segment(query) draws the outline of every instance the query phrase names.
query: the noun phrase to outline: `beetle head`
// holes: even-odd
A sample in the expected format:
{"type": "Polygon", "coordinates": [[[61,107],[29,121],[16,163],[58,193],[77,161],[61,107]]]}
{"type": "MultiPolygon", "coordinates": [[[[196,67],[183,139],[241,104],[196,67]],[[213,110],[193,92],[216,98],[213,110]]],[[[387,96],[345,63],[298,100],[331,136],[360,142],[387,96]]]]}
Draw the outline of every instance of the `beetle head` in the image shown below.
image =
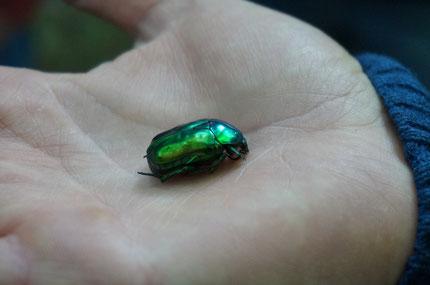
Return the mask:
{"type": "Polygon", "coordinates": [[[240,158],[244,159],[244,155],[249,152],[248,146],[246,141],[242,133],[238,129],[227,123],[219,120],[210,120],[210,127],[213,133],[216,137],[217,141],[223,145],[226,155],[231,159],[236,160],[240,158]]]}
{"type": "Polygon", "coordinates": [[[249,152],[249,151],[246,139],[244,138],[243,138],[241,143],[239,147],[240,147],[239,151],[243,154],[245,154],[249,152]]]}
{"type": "Polygon", "coordinates": [[[249,151],[246,140],[243,138],[241,143],[238,145],[224,145],[225,154],[231,159],[233,160],[237,160],[241,158],[245,160],[245,156],[249,151]]]}
{"type": "Polygon", "coordinates": [[[243,139],[242,143],[237,146],[230,145],[224,146],[225,153],[227,156],[228,157],[233,160],[237,160],[241,158],[245,160],[245,155],[249,152],[247,144],[245,139],[243,137],[243,139]]]}

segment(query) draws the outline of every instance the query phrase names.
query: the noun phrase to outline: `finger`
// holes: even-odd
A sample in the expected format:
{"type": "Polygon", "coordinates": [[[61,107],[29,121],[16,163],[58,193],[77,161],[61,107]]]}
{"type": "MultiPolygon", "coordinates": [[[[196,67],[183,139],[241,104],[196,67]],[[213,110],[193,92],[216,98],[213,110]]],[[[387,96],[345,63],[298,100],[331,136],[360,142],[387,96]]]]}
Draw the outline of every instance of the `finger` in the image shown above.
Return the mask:
{"type": "Polygon", "coordinates": [[[142,36],[147,39],[154,37],[166,28],[173,21],[182,15],[187,11],[189,6],[193,6],[195,1],[178,1],[168,0],[166,1],[158,0],[73,0],[64,0],[79,9],[89,12],[105,19],[124,29],[133,35],[137,35],[142,36]]]}
{"type": "Polygon", "coordinates": [[[132,33],[136,33],[136,28],[138,24],[144,17],[150,7],[155,4],[156,0],[139,1],[131,0],[118,1],[114,0],[64,0],[67,2],[78,8],[106,19],[123,28],[127,31],[132,33]]]}
{"type": "Polygon", "coordinates": [[[28,271],[27,265],[23,257],[23,250],[18,239],[15,235],[5,235],[0,238],[0,284],[20,284],[25,283],[26,277],[26,271],[28,271]]]}

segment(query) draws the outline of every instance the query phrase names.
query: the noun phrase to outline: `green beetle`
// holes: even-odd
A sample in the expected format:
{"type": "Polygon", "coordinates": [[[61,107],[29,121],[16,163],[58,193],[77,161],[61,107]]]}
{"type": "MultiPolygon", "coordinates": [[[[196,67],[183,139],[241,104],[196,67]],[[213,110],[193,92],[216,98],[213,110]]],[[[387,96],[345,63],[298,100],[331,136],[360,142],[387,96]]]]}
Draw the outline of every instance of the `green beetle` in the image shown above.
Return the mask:
{"type": "Polygon", "coordinates": [[[244,155],[249,152],[246,140],[241,132],[236,128],[230,124],[220,120],[214,119],[203,119],[180,125],[155,136],[147,150],[147,154],[143,157],[147,159],[151,173],[138,172],[138,174],[157,177],[163,182],[175,175],[183,173],[196,173],[207,172],[212,173],[221,162],[227,157],[233,160],[245,159],[244,155]]]}

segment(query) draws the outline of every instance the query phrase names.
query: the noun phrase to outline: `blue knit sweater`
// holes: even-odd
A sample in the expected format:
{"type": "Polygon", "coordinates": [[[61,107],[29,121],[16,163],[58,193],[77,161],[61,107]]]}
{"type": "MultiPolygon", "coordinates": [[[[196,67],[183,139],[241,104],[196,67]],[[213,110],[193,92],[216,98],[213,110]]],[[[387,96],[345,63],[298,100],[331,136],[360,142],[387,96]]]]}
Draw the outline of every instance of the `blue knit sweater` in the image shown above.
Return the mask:
{"type": "Polygon", "coordinates": [[[393,59],[373,54],[364,54],[357,57],[364,71],[381,97],[396,126],[404,147],[406,158],[413,172],[418,200],[418,226],[414,248],[414,253],[410,256],[407,266],[400,282],[401,285],[430,284],[430,95],[409,70],[393,59]]]}

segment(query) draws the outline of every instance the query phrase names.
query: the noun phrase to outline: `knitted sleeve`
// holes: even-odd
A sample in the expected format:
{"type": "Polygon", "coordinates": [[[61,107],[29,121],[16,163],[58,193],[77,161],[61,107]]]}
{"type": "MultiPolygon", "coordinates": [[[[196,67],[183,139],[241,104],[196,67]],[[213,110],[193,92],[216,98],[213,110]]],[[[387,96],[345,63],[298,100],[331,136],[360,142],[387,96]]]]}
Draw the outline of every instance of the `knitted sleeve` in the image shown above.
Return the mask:
{"type": "Polygon", "coordinates": [[[430,95],[409,70],[393,59],[374,54],[362,54],[357,57],[364,71],[383,100],[386,107],[395,124],[403,144],[406,158],[413,172],[418,200],[418,225],[413,254],[410,257],[400,282],[401,285],[430,284],[430,95]]]}

